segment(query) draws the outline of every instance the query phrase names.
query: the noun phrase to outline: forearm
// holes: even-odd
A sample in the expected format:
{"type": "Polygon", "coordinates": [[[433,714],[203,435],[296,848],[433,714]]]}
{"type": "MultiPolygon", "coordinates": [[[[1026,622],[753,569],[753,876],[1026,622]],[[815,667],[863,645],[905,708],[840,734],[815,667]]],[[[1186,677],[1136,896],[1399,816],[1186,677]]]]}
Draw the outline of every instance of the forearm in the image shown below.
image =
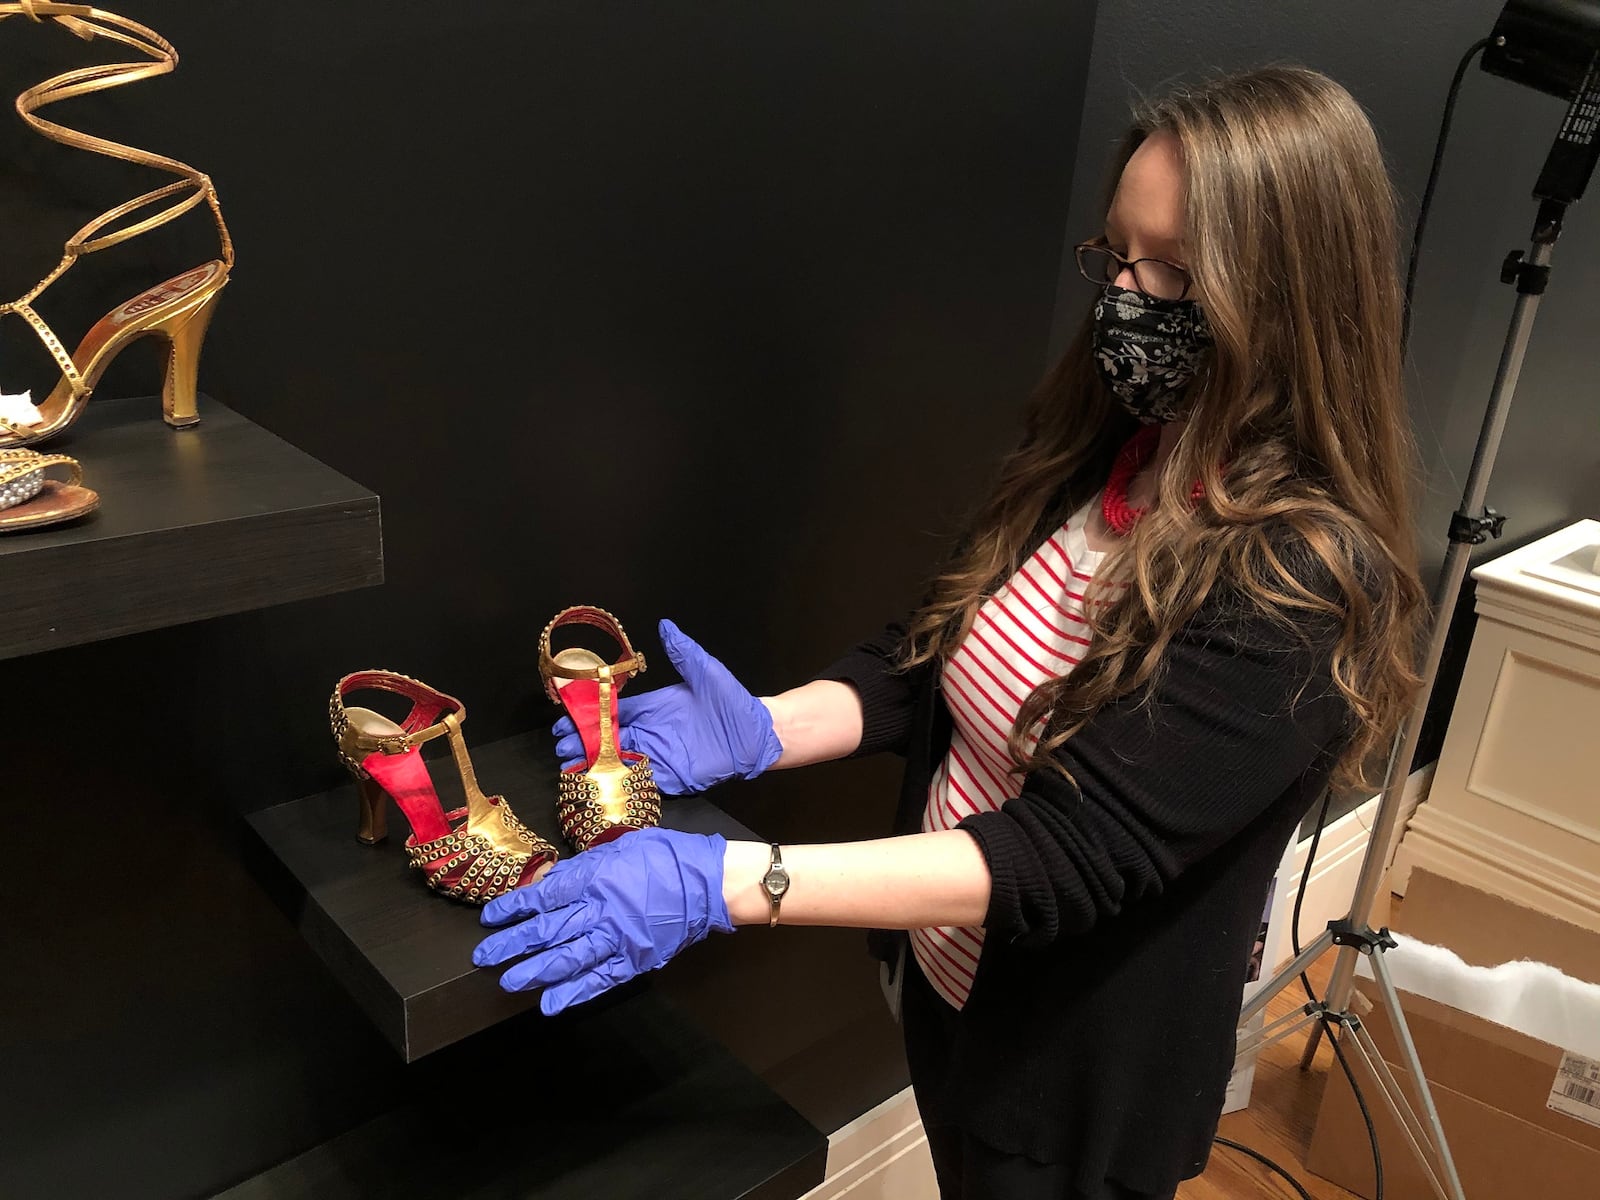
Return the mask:
{"type": "Polygon", "coordinates": [[[860,697],[849,684],[827,680],[818,680],[762,701],[772,715],[774,730],[783,748],[782,755],[774,765],[775,769],[791,768],[845,757],[855,751],[862,741],[863,713],[860,697]]]}
{"type": "MultiPolygon", "coordinates": [[[[852,843],[784,846],[781,853],[792,882],[780,908],[782,924],[897,929],[982,925],[987,912],[991,884],[988,866],[974,839],[958,830],[852,843]]],[[[766,924],[770,917],[770,904],[760,882],[770,863],[770,847],[762,843],[729,842],[724,859],[724,898],[734,924],[766,924]]]]}

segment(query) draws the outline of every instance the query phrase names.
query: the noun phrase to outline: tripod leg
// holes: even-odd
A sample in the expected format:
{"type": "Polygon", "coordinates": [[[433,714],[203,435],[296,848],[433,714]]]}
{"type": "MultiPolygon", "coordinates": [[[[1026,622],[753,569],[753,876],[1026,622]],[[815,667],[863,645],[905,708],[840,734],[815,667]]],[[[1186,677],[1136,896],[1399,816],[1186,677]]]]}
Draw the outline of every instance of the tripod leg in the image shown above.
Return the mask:
{"type": "Polygon", "coordinates": [[[1258,1030],[1239,1029],[1236,1036],[1236,1066],[1269,1046],[1286,1039],[1311,1024],[1321,1024],[1321,1013],[1302,1011],[1291,1012],[1258,1030]]]}
{"type": "Polygon", "coordinates": [[[1365,1026],[1353,1023],[1345,1025],[1351,1035],[1347,1042],[1353,1056],[1365,1069],[1378,1095],[1384,1102],[1399,1127],[1402,1136],[1411,1149],[1433,1194],[1440,1200],[1452,1200],[1427,1149],[1431,1144],[1429,1134],[1417,1117],[1398,1080],[1389,1067],[1365,1026]]]}
{"type": "Polygon", "coordinates": [[[1305,1071],[1311,1070],[1324,1030],[1324,1025],[1320,1020],[1311,1030],[1306,1042],[1300,1064],[1300,1070],[1305,1071]]]}
{"type": "Polygon", "coordinates": [[[1451,1195],[1456,1200],[1465,1200],[1461,1182],[1421,1063],[1381,949],[1371,956],[1371,965],[1390,1015],[1404,1065],[1411,1074],[1415,1090],[1423,1109],[1422,1115],[1444,1171],[1451,1195]]]}
{"type": "Polygon", "coordinates": [[[1259,988],[1254,996],[1242,1008],[1239,1023],[1241,1027],[1248,1023],[1258,1013],[1264,1012],[1269,1001],[1290,985],[1333,944],[1331,930],[1325,928],[1296,958],[1282,968],[1266,983],[1259,988]]]}

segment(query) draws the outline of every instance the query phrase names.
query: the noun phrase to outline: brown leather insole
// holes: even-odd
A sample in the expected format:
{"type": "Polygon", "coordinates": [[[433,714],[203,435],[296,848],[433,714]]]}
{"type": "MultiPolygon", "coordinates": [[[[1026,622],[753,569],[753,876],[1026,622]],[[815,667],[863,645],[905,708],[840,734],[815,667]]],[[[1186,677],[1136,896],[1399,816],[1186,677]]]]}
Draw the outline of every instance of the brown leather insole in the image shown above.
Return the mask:
{"type": "Polygon", "coordinates": [[[42,527],[77,519],[87,515],[98,509],[100,502],[99,494],[90,489],[53,480],[46,480],[39,495],[27,502],[0,510],[0,532],[9,532],[42,527]]]}

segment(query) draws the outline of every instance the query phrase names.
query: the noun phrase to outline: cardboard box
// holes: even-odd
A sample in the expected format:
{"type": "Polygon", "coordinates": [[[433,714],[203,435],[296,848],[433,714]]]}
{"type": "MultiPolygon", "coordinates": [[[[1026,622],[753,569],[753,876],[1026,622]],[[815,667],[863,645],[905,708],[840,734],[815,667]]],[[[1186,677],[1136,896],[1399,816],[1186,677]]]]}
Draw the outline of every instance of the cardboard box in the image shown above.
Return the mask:
{"type": "MultiPolygon", "coordinates": [[[[1578,1078],[1564,1049],[1429,999],[1401,991],[1402,1008],[1432,1090],[1468,1200],[1533,1200],[1544,1197],[1600,1197],[1600,1106],[1587,1078],[1578,1078]],[[1576,1100],[1557,1102],[1577,1115],[1551,1108],[1552,1095],[1570,1092],[1576,1100]]],[[[1418,869],[1414,874],[1395,928],[1425,942],[1449,947],[1470,965],[1489,966],[1525,958],[1548,962],[1575,978],[1600,984],[1600,934],[1418,869]]],[[[1370,1200],[1375,1190],[1367,1133],[1344,1073],[1335,1066],[1330,1072],[1307,1160],[1308,1169],[1370,1200]]],[[[1398,1124],[1346,1033],[1343,1041],[1377,1128],[1384,1166],[1386,1200],[1434,1200],[1435,1195],[1398,1124]]],[[[1379,1003],[1362,1017],[1382,1055],[1415,1105],[1408,1074],[1401,1068],[1390,1016],[1379,1003]]],[[[1375,1000],[1376,983],[1359,979],[1358,991],[1375,1000]]]]}

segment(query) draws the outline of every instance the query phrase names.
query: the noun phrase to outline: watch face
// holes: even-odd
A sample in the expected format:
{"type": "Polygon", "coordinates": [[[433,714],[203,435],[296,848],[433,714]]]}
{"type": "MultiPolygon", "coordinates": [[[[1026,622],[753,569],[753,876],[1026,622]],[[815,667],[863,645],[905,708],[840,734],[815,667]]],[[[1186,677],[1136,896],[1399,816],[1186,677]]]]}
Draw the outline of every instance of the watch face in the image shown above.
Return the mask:
{"type": "Polygon", "coordinates": [[[774,864],[769,869],[762,882],[769,896],[776,898],[782,896],[788,889],[790,882],[789,876],[782,864],[774,864]]]}

